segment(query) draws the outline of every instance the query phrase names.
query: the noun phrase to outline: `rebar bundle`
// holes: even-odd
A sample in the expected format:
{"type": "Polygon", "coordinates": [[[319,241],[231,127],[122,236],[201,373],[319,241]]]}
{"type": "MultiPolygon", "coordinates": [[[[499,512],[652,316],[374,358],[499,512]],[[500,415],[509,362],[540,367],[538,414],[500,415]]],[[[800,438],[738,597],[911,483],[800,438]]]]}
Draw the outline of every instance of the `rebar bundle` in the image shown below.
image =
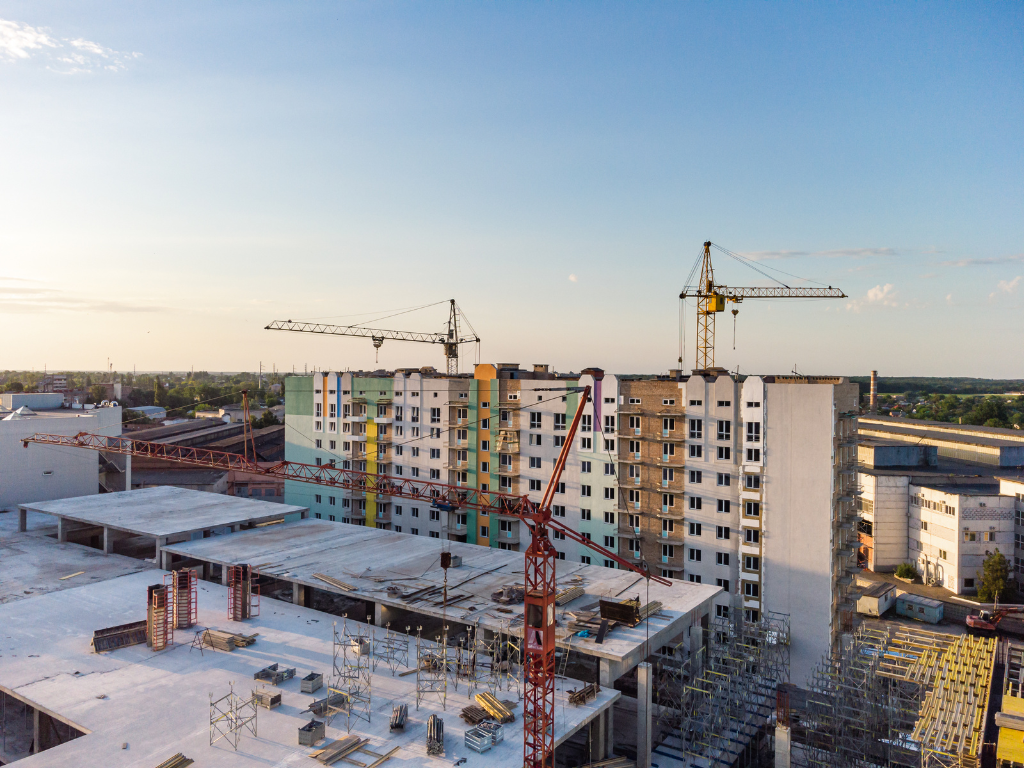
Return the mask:
{"type": "Polygon", "coordinates": [[[443,719],[436,715],[432,715],[428,718],[427,729],[427,754],[433,756],[439,756],[444,754],[444,738],[443,719]]]}

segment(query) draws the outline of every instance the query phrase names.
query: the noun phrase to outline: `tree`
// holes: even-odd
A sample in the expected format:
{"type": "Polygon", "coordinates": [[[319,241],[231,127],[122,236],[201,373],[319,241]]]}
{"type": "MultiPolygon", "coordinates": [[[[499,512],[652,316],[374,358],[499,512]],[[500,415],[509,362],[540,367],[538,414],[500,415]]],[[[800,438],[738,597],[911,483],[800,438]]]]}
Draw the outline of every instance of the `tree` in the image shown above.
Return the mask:
{"type": "Polygon", "coordinates": [[[98,403],[105,399],[106,393],[106,388],[98,384],[92,386],[89,390],[89,398],[91,402],[98,403]]]}
{"type": "Polygon", "coordinates": [[[984,560],[980,586],[978,590],[978,597],[985,602],[993,602],[997,599],[1004,600],[1009,596],[1010,592],[1008,583],[1010,571],[1009,561],[998,549],[984,560]]]}
{"type": "Polygon", "coordinates": [[[4,392],[24,392],[24,385],[19,381],[12,381],[7,383],[4,387],[4,392]]]}
{"type": "Polygon", "coordinates": [[[251,418],[251,424],[253,429],[259,429],[267,427],[279,425],[281,423],[272,411],[268,410],[259,419],[251,418]]]}
{"type": "Polygon", "coordinates": [[[167,395],[158,375],[154,382],[154,398],[153,402],[155,406],[166,407],[167,403],[167,395]]]}

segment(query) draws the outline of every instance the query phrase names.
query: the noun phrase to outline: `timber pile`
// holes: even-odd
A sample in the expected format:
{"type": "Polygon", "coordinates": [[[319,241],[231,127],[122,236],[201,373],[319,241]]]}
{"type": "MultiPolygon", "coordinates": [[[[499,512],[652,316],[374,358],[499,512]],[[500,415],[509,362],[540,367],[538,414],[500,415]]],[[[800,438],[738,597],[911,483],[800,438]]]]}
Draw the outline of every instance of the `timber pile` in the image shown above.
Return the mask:
{"type": "Polygon", "coordinates": [[[365,739],[355,735],[351,735],[335,741],[326,747],[309,755],[325,765],[329,765],[340,760],[344,757],[360,748],[364,743],[368,743],[369,739],[365,739]]]}
{"type": "Polygon", "coordinates": [[[475,705],[470,705],[461,710],[460,717],[471,725],[476,725],[484,721],[490,716],[485,708],[475,705]]]}
{"type": "Polygon", "coordinates": [[[510,708],[490,693],[486,692],[475,695],[475,700],[492,718],[503,724],[513,722],[515,717],[510,708]]]}
{"type": "Polygon", "coordinates": [[[653,601],[644,605],[640,609],[640,617],[641,621],[645,620],[651,616],[655,615],[663,608],[663,604],[659,601],[653,601]]]}
{"type": "Polygon", "coordinates": [[[584,704],[591,699],[596,698],[600,688],[597,683],[592,683],[578,690],[570,690],[568,693],[568,699],[570,703],[577,706],[584,704]]]}
{"type": "Polygon", "coordinates": [[[556,606],[562,606],[586,594],[581,586],[573,586],[561,591],[556,594],[555,600],[556,606]]]}
{"type": "Polygon", "coordinates": [[[333,577],[320,573],[313,573],[312,576],[317,579],[344,591],[356,591],[356,587],[333,577]]]}
{"type": "Polygon", "coordinates": [[[156,768],[186,768],[194,763],[194,760],[186,757],[181,753],[178,753],[167,760],[159,764],[156,768]]]}
{"type": "Polygon", "coordinates": [[[228,652],[232,652],[237,647],[246,647],[255,643],[258,634],[248,635],[233,633],[220,630],[208,629],[203,632],[203,644],[218,650],[228,652]]]}

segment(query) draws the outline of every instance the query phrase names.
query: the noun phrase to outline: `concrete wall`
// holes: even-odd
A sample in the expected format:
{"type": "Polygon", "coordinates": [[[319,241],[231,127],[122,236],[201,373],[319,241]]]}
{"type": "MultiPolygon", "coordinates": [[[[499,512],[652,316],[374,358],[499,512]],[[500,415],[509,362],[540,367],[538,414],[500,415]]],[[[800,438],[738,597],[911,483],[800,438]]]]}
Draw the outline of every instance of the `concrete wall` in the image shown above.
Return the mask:
{"type": "Polygon", "coordinates": [[[0,406],[14,410],[26,406],[33,410],[41,410],[61,408],[63,401],[63,393],[6,393],[0,394],[0,406]]]}
{"type": "Polygon", "coordinates": [[[121,407],[109,407],[85,411],[57,411],[44,415],[8,421],[0,420],[0,509],[14,510],[18,504],[96,494],[99,486],[99,453],[91,450],[29,444],[26,449],[21,440],[36,433],[68,435],[84,432],[113,436],[121,435],[121,407]]]}
{"type": "Polygon", "coordinates": [[[870,503],[871,511],[862,510],[862,516],[873,523],[873,556],[870,564],[873,570],[881,572],[894,571],[898,565],[911,559],[908,554],[909,476],[901,475],[878,475],[860,474],[860,481],[863,491],[862,500],[870,503]]]}
{"type": "Polygon", "coordinates": [[[762,544],[764,553],[763,580],[765,610],[789,614],[791,623],[791,682],[802,687],[807,686],[812,669],[829,650],[833,628],[833,538],[832,533],[834,404],[835,386],[823,384],[768,384],[766,388],[764,447],[766,454],[762,544]]]}

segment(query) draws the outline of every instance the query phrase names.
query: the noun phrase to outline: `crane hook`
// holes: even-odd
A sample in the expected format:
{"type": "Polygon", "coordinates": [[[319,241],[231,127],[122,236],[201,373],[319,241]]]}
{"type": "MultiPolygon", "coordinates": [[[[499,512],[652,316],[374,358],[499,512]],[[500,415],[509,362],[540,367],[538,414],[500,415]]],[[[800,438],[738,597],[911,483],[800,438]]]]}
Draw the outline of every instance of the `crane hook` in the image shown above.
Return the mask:
{"type": "Polygon", "coordinates": [[[733,308],[731,311],[734,319],[733,350],[737,349],[736,348],[736,320],[738,313],[738,309],[733,308]]]}

